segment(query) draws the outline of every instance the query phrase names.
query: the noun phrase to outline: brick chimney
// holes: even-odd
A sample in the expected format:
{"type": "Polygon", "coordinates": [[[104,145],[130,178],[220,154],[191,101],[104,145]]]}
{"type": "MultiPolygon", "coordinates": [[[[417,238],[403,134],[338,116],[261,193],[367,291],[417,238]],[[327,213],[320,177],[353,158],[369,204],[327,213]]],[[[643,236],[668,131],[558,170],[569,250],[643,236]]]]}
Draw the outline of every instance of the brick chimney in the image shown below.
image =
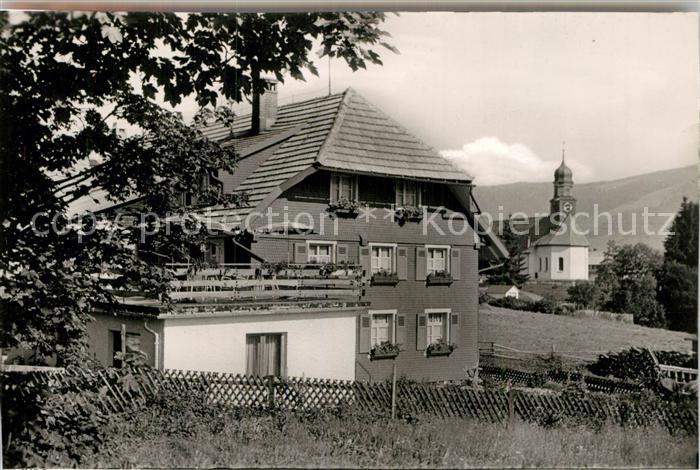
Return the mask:
{"type": "Polygon", "coordinates": [[[278,106],[277,97],[277,80],[269,78],[260,79],[265,83],[265,90],[261,95],[254,92],[252,106],[252,113],[251,132],[254,134],[271,129],[277,117],[278,106]]]}

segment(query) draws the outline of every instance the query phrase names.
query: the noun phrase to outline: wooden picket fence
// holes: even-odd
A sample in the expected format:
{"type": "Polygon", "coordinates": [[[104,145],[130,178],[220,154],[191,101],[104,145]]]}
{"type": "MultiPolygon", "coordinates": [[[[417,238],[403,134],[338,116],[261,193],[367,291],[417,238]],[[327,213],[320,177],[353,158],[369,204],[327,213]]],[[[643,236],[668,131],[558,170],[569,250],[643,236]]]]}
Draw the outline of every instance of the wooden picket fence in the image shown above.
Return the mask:
{"type": "MultiPolygon", "coordinates": [[[[80,369],[70,368],[60,372],[27,372],[24,380],[50,386],[70,386],[70,375],[76,375],[99,391],[96,405],[111,414],[143,408],[153,399],[169,392],[181,397],[193,394],[203,400],[229,407],[293,410],[353,405],[388,415],[391,411],[392,387],[390,382],[372,383],[324,379],[257,377],[223,373],[146,369],[80,369]]],[[[591,395],[538,394],[512,390],[476,389],[456,384],[432,384],[398,381],[396,392],[397,416],[418,416],[427,414],[445,418],[471,418],[493,422],[511,420],[516,416],[528,421],[538,421],[560,417],[590,418],[640,426],[660,424],[672,431],[682,430],[697,434],[697,413],[693,410],[656,402],[652,405],[641,405],[615,397],[591,395]]]]}

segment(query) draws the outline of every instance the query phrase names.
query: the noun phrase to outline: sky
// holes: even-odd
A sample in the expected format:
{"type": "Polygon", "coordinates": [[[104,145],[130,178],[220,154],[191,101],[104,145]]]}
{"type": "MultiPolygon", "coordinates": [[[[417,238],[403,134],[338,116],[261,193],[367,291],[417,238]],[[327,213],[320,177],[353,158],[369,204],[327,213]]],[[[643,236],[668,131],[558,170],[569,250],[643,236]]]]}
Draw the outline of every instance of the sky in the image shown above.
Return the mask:
{"type": "MultiPolygon", "coordinates": [[[[526,181],[550,181],[565,148],[566,162],[573,170],[575,183],[608,180],[698,163],[698,109],[700,89],[698,50],[698,17],[696,13],[449,13],[391,13],[383,27],[393,35],[389,42],[399,49],[400,54],[382,50],[383,66],[370,66],[367,70],[353,72],[340,60],[330,61],[331,89],[334,94],[350,86],[468,173],[478,186],[526,181]]],[[[319,77],[307,73],[306,83],[288,79],[279,89],[280,105],[328,93],[328,60],[318,60],[319,77]]]]}

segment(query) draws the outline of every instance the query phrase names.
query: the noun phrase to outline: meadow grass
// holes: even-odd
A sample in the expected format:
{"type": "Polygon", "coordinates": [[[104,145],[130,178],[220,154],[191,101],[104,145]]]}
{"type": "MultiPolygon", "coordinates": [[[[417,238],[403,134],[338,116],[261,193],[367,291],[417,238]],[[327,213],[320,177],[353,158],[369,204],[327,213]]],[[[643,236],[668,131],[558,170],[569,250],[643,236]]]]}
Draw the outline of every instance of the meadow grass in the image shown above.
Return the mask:
{"type": "Polygon", "coordinates": [[[553,343],[559,352],[576,351],[576,355],[596,360],[599,352],[605,353],[633,347],[648,348],[655,350],[673,350],[687,353],[691,352],[692,343],[684,339],[690,335],[686,333],[592,318],[565,316],[513,310],[481,304],[479,310],[478,326],[479,330],[479,341],[491,342],[526,351],[551,351],[553,343]]]}
{"type": "Polygon", "coordinates": [[[672,436],[662,428],[629,429],[606,424],[596,430],[582,426],[547,429],[533,424],[517,421],[511,426],[459,419],[424,418],[414,422],[381,418],[371,420],[329,416],[305,420],[292,415],[262,416],[242,416],[235,420],[223,420],[216,430],[208,423],[197,423],[184,434],[177,431],[154,433],[150,423],[130,424],[133,429],[124,428],[105,444],[104,450],[84,463],[90,467],[368,467],[423,467],[465,468],[474,467],[626,467],[695,467],[697,455],[696,436],[672,436]]]}

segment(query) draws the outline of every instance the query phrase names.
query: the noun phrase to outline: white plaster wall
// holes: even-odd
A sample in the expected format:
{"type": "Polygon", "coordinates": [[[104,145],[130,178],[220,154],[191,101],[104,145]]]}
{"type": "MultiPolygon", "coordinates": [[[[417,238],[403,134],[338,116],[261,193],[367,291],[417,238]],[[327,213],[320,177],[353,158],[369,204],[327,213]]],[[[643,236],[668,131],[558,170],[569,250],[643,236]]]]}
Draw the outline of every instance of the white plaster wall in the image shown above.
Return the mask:
{"type": "Polygon", "coordinates": [[[165,368],[246,374],[246,334],[267,333],[287,333],[287,375],[351,380],[355,378],[356,314],[349,312],[329,314],[314,313],[217,318],[170,319],[164,321],[163,348],[163,363],[165,368]]]}
{"type": "Polygon", "coordinates": [[[587,247],[581,247],[577,246],[573,247],[553,246],[551,249],[551,278],[554,280],[588,280],[588,251],[587,247]],[[558,271],[558,257],[564,257],[564,271],[558,271]]]}
{"type": "Polygon", "coordinates": [[[531,280],[588,280],[588,247],[544,246],[541,247],[532,247],[528,259],[528,273],[531,280]],[[558,271],[558,257],[564,257],[564,271],[558,271]],[[543,270],[538,272],[540,256],[543,260],[543,270]],[[549,258],[548,265],[548,269],[544,271],[544,259],[549,258]],[[537,278],[534,277],[537,272],[537,278]]]}

